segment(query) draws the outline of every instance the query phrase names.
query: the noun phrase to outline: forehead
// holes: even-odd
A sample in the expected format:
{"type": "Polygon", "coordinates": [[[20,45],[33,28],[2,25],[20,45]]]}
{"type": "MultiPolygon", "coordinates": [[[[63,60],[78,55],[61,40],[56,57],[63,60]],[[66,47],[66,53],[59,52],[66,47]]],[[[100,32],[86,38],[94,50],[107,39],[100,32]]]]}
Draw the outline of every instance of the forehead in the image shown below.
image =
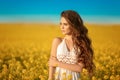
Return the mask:
{"type": "Polygon", "coordinates": [[[68,23],[67,20],[63,17],[62,16],[60,22],[68,23]]]}

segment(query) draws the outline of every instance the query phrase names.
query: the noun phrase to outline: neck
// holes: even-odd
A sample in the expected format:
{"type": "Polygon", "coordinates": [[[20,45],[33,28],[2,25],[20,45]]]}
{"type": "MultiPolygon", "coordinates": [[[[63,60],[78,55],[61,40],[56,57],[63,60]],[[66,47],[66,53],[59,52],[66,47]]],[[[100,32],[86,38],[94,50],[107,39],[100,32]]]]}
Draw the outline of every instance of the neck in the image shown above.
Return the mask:
{"type": "Polygon", "coordinates": [[[65,35],[65,39],[70,40],[72,40],[72,35],[65,35]]]}

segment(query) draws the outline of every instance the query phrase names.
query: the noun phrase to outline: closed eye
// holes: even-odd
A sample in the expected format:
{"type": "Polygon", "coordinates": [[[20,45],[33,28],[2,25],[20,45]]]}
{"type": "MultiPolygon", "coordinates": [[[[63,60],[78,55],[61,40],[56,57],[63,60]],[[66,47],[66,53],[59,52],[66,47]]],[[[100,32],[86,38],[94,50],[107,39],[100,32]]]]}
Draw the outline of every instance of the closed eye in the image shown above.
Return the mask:
{"type": "Polygon", "coordinates": [[[62,23],[66,26],[69,24],[66,23],[62,23]]]}

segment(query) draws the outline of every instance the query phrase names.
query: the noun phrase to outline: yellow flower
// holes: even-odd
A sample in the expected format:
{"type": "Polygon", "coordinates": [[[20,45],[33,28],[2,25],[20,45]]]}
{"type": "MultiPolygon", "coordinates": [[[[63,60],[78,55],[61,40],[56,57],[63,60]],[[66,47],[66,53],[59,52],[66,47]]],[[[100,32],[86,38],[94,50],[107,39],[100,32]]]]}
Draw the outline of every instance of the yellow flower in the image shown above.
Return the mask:
{"type": "Polygon", "coordinates": [[[65,71],[64,73],[61,74],[65,76],[66,76],[66,75],[65,71]]]}
{"type": "Polygon", "coordinates": [[[64,73],[66,72],[62,73],[62,76],[63,80],[66,80],[66,73],[64,73]]]}
{"type": "Polygon", "coordinates": [[[116,75],[116,80],[120,80],[120,75],[116,75]]]}
{"type": "Polygon", "coordinates": [[[56,77],[58,74],[58,72],[55,72],[54,76],[56,77]]]}
{"type": "Polygon", "coordinates": [[[88,73],[87,69],[83,68],[85,69],[82,70],[83,74],[87,75],[88,73]]]}
{"type": "Polygon", "coordinates": [[[109,77],[110,76],[106,75],[105,74],[104,79],[108,79],[109,77]]]}
{"type": "Polygon", "coordinates": [[[72,80],[72,75],[70,73],[68,76],[68,80],[72,80]]]}
{"type": "Polygon", "coordinates": [[[110,80],[114,80],[115,77],[112,75],[110,76],[110,80]]]}
{"type": "Polygon", "coordinates": [[[109,68],[109,65],[106,65],[106,68],[109,68]]]}
{"type": "Polygon", "coordinates": [[[97,80],[95,76],[94,77],[93,75],[92,80],[97,80]]]}
{"type": "Polygon", "coordinates": [[[103,80],[100,78],[98,78],[98,80],[103,80]]]}
{"type": "Polygon", "coordinates": [[[44,80],[44,76],[41,75],[39,76],[40,80],[44,80]]]}

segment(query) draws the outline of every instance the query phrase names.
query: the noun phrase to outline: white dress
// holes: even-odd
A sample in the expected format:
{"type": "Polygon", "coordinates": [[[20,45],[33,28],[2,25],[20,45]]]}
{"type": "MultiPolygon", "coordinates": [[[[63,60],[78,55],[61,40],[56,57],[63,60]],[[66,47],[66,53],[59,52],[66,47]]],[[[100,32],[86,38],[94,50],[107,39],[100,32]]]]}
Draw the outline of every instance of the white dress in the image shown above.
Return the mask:
{"type": "MultiPolygon", "coordinates": [[[[58,61],[60,61],[64,63],[72,64],[76,64],[77,62],[77,60],[75,50],[74,48],[70,51],[69,52],[67,46],[65,42],[65,37],[59,45],[58,44],[57,51],[57,56],[56,54],[58,61]]],[[[75,72],[70,70],[59,67],[56,67],[55,74],[55,80],[79,80],[80,78],[80,73],[79,72],[75,72]]]]}

